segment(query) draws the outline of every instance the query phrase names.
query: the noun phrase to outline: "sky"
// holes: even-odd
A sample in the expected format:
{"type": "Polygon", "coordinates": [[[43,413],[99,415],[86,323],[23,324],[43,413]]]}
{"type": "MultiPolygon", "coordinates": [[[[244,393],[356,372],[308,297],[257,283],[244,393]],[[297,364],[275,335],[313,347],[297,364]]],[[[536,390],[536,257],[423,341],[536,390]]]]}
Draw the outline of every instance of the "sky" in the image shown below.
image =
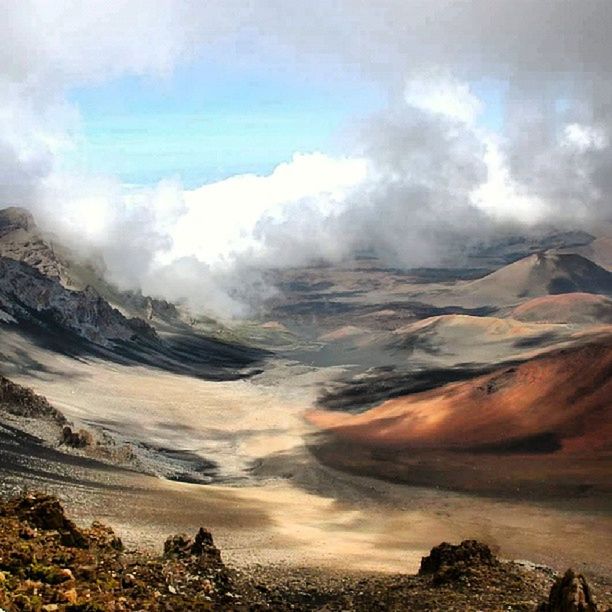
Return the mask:
{"type": "Polygon", "coordinates": [[[146,10],[129,0],[5,0],[0,28],[0,202],[30,207],[40,224],[85,256],[103,257],[108,278],[118,286],[188,303],[193,309],[245,316],[263,295],[260,272],[272,266],[341,261],[366,248],[395,266],[436,266],[460,261],[473,247],[505,233],[542,231],[550,226],[588,228],[612,218],[612,3],[607,0],[311,0],[150,0],[146,10]]]}
{"type": "Polygon", "coordinates": [[[80,109],[81,137],[78,147],[63,156],[64,168],[83,172],[101,172],[118,176],[125,183],[142,185],[151,184],[168,177],[177,177],[188,189],[243,173],[269,174],[278,164],[291,158],[295,151],[339,152],[342,129],[350,118],[372,112],[384,104],[384,94],[372,85],[363,85],[344,77],[332,84],[325,82],[304,84],[289,75],[244,70],[212,63],[202,57],[187,63],[163,79],[128,76],[93,87],[79,87],[68,92],[68,100],[80,109]]]}

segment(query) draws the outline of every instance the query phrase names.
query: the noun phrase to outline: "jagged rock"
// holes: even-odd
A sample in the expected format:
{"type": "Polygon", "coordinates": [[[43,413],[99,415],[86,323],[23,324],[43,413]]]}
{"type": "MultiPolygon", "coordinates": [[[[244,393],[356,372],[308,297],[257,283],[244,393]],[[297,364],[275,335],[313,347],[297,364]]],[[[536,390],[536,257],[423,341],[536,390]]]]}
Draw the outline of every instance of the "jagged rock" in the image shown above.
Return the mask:
{"type": "Polygon", "coordinates": [[[63,508],[57,499],[42,493],[29,493],[8,501],[0,511],[3,515],[11,514],[28,523],[32,526],[44,531],[57,531],[60,535],[61,542],[66,546],[87,547],[87,541],[83,534],[70,519],[66,517],[63,508]]]}
{"type": "Polygon", "coordinates": [[[40,233],[33,217],[27,210],[15,207],[0,210],[0,256],[23,262],[33,267],[46,276],[62,281],[67,275],[67,268],[56,253],[53,244],[44,239],[40,233]]]}
{"type": "Polygon", "coordinates": [[[52,419],[61,424],[65,423],[66,419],[63,415],[48,402],[46,398],[35,393],[30,389],[17,384],[0,375],[0,408],[14,415],[32,418],[36,418],[40,417],[52,419]]]}
{"type": "Polygon", "coordinates": [[[93,445],[94,439],[91,433],[83,429],[75,431],[68,425],[63,428],[61,438],[61,443],[74,448],[85,448],[93,445]]]}
{"type": "Polygon", "coordinates": [[[200,558],[210,564],[222,564],[221,555],[219,550],[214,544],[212,534],[206,529],[201,527],[195,537],[195,539],[192,539],[184,533],[171,536],[164,542],[164,556],[169,557],[182,558],[186,558],[191,556],[200,558]]]}
{"type": "Polygon", "coordinates": [[[153,327],[144,320],[140,318],[136,317],[132,317],[127,320],[127,325],[134,331],[137,336],[145,337],[153,340],[157,340],[158,338],[157,334],[153,327]]]}
{"type": "Polygon", "coordinates": [[[551,589],[548,602],[541,604],[538,608],[538,612],[597,612],[597,607],[594,600],[587,582],[583,575],[577,574],[571,568],[566,571],[563,577],[557,579],[551,589]]]}
{"type": "Polygon", "coordinates": [[[95,520],[92,524],[90,529],[86,530],[87,539],[89,540],[90,545],[98,548],[113,549],[117,551],[122,551],[124,547],[121,539],[114,533],[113,529],[95,520]]]}
{"type": "Polygon", "coordinates": [[[419,574],[434,573],[445,565],[453,565],[459,563],[463,563],[471,565],[490,565],[496,562],[496,559],[488,546],[475,540],[466,540],[457,545],[453,545],[445,542],[435,547],[430,551],[430,555],[422,558],[420,567],[419,574]]]}
{"type": "Polygon", "coordinates": [[[122,297],[125,303],[137,310],[142,312],[144,318],[149,321],[156,319],[160,319],[166,321],[172,321],[177,322],[180,318],[180,314],[176,306],[168,301],[150,297],[151,296],[143,296],[140,291],[131,291],[129,290],[122,293],[122,297]]]}
{"type": "Polygon", "coordinates": [[[23,208],[12,206],[0,210],[0,237],[20,229],[27,231],[35,227],[34,219],[31,213],[23,208]]]}
{"type": "Polygon", "coordinates": [[[445,542],[435,547],[430,551],[430,555],[422,558],[418,575],[432,574],[434,584],[440,584],[460,579],[467,574],[484,567],[488,567],[498,564],[497,560],[488,546],[475,540],[466,540],[457,545],[453,545],[445,542]]]}
{"type": "Polygon", "coordinates": [[[155,330],[141,319],[129,319],[111,305],[90,286],[81,291],[66,288],[56,279],[42,273],[34,267],[23,262],[0,256],[0,305],[5,313],[17,320],[29,320],[35,315],[71,331],[84,338],[101,345],[111,345],[113,341],[130,341],[140,336],[152,339],[157,338],[155,330]]]}
{"type": "Polygon", "coordinates": [[[219,549],[214,544],[212,534],[207,530],[201,527],[196,535],[195,540],[191,548],[191,554],[200,557],[205,557],[207,562],[211,562],[215,564],[220,564],[222,563],[219,549]]]}
{"type": "MultiPolygon", "coordinates": [[[[183,535],[170,537],[165,552],[177,551],[180,556],[159,557],[138,549],[122,554],[111,543],[115,537],[109,528],[97,523],[82,532],[88,545],[81,548],[66,547],[54,532],[38,528],[34,537],[23,540],[21,530],[31,528],[30,522],[19,515],[31,517],[43,508],[52,510],[42,523],[55,526],[64,520],[61,506],[48,503],[54,499],[37,494],[27,496],[23,504],[18,500],[0,504],[0,609],[41,611],[164,610],[188,611],[239,610],[395,610],[525,610],[533,608],[550,586],[550,573],[508,562],[487,561],[485,552],[474,544],[436,547],[436,553],[427,557],[439,569],[454,561],[475,563],[470,579],[441,589],[431,583],[428,576],[357,575],[257,564],[244,572],[228,569],[222,564],[213,564],[208,560],[219,556],[210,533],[202,528],[193,539],[183,535]]],[[[606,609],[610,602],[609,594],[601,590],[601,608],[606,609]]],[[[590,607],[573,607],[568,610],[595,610],[590,607]]],[[[543,607],[547,612],[566,609],[543,607]]],[[[593,580],[594,590],[603,587],[593,580]]],[[[593,599],[585,593],[584,603],[593,599]]]]}
{"type": "Polygon", "coordinates": [[[186,534],[182,533],[173,535],[167,538],[164,544],[164,557],[172,557],[181,558],[188,557],[191,553],[191,549],[193,542],[191,538],[186,534]]]}

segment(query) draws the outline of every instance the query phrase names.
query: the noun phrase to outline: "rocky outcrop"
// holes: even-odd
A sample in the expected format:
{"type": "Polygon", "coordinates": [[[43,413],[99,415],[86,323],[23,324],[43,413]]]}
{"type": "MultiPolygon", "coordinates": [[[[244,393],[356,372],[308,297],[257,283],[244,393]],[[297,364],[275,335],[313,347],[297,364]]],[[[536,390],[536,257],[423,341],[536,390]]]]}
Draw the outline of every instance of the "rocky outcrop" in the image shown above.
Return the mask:
{"type": "Polygon", "coordinates": [[[62,430],[61,439],[61,443],[72,448],[82,449],[93,445],[94,439],[91,433],[85,429],[73,430],[71,426],[66,425],[62,430]]]}
{"type": "Polygon", "coordinates": [[[484,569],[491,568],[499,563],[488,546],[474,540],[466,540],[457,545],[453,545],[445,542],[433,548],[428,556],[422,558],[418,575],[433,575],[433,584],[441,584],[458,580],[484,569]]]}
{"type": "MultiPolygon", "coordinates": [[[[71,302],[78,296],[78,307],[82,320],[76,321],[79,328],[94,327],[97,319],[114,318],[119,311],[107,301],[117,299],[119,308],[125,307],[125,313],[121,313],[127,321],[127,326],[137,335],[154,336],[153,328],[142,319],[126,317],[127,312],[152,319],[157,317],[169,319],[178,315],[174,306],[165,302],[144,297],[140,293],[118,291],[103,280],[102,273],[94,264],[93,260],[84,260],[65,247],[58,245],[39,230],[32,215],[25,209],[13,207],[0,210],[0,317],[6,320],[12,315],[11,299],[1,295],[11,291],[19,296],[25,295],[25,306],[32,308],[32,299],[36,297],[36,308],[53,308],[54,304],[45,304],[49,300],[62,301],[61,297],[68,297],[71,302]],[[23,283],[18,283],[17,274],[22,278],[27,277],[27,282],[43,286],[25,292],[23,283]],[[34,271],[40,273],[40,278],[33,275],[34,271]],[[97,290],[87,284],[93,282],[97,290]],[[14,262],[12,266],[2,259],[14,262]]],[[[91,329],[87,329],[86,337],[91,340],[95,334],[91,329]]],[[[120,339],[125,339],[125,334],[120,334],[120,339]]],[[[58,304],[61,310],[64,304],[58,304]]]]}
{"type": "Polygon", "coordinates": [[[143,318],[148,321],[159,320],[174,323],[181,322],[181,314],[175,305],[165,300],[145,296],[139,291],[128,290],[121,293],[121,299],[125,306],[131,310],[140,313],[143,318]]]}
{"type": "Polygon", "coordinates": [[[538,608],[538,612],[597,612],[597,607],[589,586],[584,576],[575,573],[570,567],[563,576],[557,579],[551,589],[548,602],[541,604],[538,608]]]}
{"type": "Polygon", "coordinates": [[[46,418],[51,419],[61,425],[65,423],[66,419],[59,411],[50,404],[46,398],[35,393],[30,389],[17,384],[0,375],[0,409],[14,415],[29,418],[46,418]]]}
{"type": "Polygon", "coordinates": [[[196,557],[206,564],[213,565],[222,565],[222,561],[220,551],[214,544],[212,534],[206,529],[201,526],[194,539],[192,539],[185,534],[177,534],[169,537],[164,544],[164,556],[168,558],[183,558],[196,557]]]}
{"type": "MultiPolygon", "coordinates": [[[[550,589],[550,571],[511,562],[498,562],[487,547],[474,541],[466,541],[457,546],[442,543],[423,558],[422,575],[363,574],[276,564],[254,564],[245,572],[225,567],[209,531],[202,527],[193,538],[183,534],[172,536],[165,543],[163,557],[137,549],[125,551],[121,541],[110,528],[95,521],[88,529],[76,527],[67,517],[56,499],[40,493],[29,493],[0,504],[0,609],[8,610],[89,612],[141,610],[190,611],[236,610],[264,611],[327,610],[332,611],[349,610],[357,612],[411,610],[433,611],[454,610],[473,612],[484,610],[534,610],[550,589]],[[432,583],[431,574],[462,564],[473,569],[468,581],[452,581],[440,586],[432,583]]],[[[591,612],[595,610],[590,590],[582,578],[569,573],[554,585],[548,607],[541,607],[542,612],[591,612]],[[559,600],[584,607],[559,607],[559,600]]],[[[600,584],[598,592],[605,610],[610,600],[600,584]]]]}
{"type": "MultiPolygon", "coordinates": [[[[235,604],[241,597],[235,593],[230,573],[221,562],[209,532],[201,529],[195,539],[185,538],[191,544],[186,556],[174,555],[164,558],[137,550],[125,552],[121,541],[110,528],[95,521],[89,529],[79,529],[67,518],[61,505],[56,499],[41,493],[29,493],[0,504],[0,610],[52,611],[77,610],[94,612],[140,610],[206,611],[238,609],[235,604]],[[211,563],[211,554],[218,562],[211,563]]],[[[239,607],[239,609],[270,609],[266,608],[239,607]]]]}
{"type": "Polygon", "coordinates": [[[55,531],[59,533],[61,543],[66,546],[84,547],[87,543],[86,538],[73,522],[65,516],[63,509],[56,498],[40,493],[30,493],[9,501],[0,510],[4,515],[12,515],[27,523],[32,527],[45,531],[55,531]]]}
{"type": "Polygon", "coordinates": [[[150,338],[156,338],[156,332],[145,322],[139,319],[128,319],[99,295],[93,288],[88,287],[83,291],[76,291],[65,288],[59,281],[46,276],[27,264],[0,256],[0,308],[17,320],[30,319],[33,313],[52,320],[56,324],[69,330],[97,344],[108,345],[114,340],[129,341],[138,336],[150,338]]]}
{"type": "Polygon", "coordinates": [[[67,266],[57,254],[52,243],[44,239],[39,232],[33,217],[27,210],[15,206],[0,210],[0,256],[23,262],[31,266],[46,276],[56,279],[64,284],[68,284],[69,274],[67,266]]]}
{"type": "Polygon", "coordinates": [[[33,216],[25,209],[18,207],[8,207],[0,210],[0,238],[19,230],[29,231],[36,227],[33,216]]]}
{"type": "Polygon", "coordinates": [[[77,291],[84,291],[88,284],[93,284],[98,294],[122,310],[126,316],[133,315],[149,321],[156,320],[174,323],[181,323],[181,316],[175,305],[169,302],[142,295],[140,291],[121,291],[104,280],[105,264],[101,257],[91,254],[85,257],[58,243],[51,237],[40,231],[31,213],[24,208],[10,207],[5,209],[0,209],[0,256],[27,264],[45,276],[59,282],[63,287],[77,291]]]}

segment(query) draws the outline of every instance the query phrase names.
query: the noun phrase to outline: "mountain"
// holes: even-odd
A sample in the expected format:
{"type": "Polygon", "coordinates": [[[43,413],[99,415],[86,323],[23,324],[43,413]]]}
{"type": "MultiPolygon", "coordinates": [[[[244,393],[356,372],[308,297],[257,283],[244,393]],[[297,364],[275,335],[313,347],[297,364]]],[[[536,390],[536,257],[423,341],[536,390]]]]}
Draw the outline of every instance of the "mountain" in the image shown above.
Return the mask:
{"type": "Polygon", "coordinates": [[[157,337],[155,330],[141,318],[127,317],[107,301],[90,285],[83,285],[74,270],[80,269],[76,259],[71,262],[67,250],[60,254],[63,249],[41,234],[32,216],[27,210],[15,207],[0,210],[0,319],[7,323],[29,322],[44,327],[52,324],[68,330],[80,337],[102,346],[110,346],[113,341],[130,341],[138,337],[153,339],[157,337]]]}
{"type": "Polygon", "coordinates": [[[388,349],[394,351],[410,351],[411,360],[417,359],[441,365],[454,366],[461,364],[482,365],[489,365],[533,355],[533,351],[548,350],[556,344],[568,341],[574,330],[565,325],[525,322],[512,319],[489,316],[477,316],[453,314],[431,317],[400,327],[390,334],[387,343],[388,349]]]}
{"type": "Polygon", "coordinates": [[[469,449],[502,447],[514,444],[528,444],[529,440],[544,436],[558,447],[591,449],[609,446],[612,425],[606,417],[612,395],[612,335],[608,334],[603,340],[563,350],[532,359],[514,367],[499,369],[492,373],[466,381],[446,385],[430,391],[391,399],[363,413],[354,415],[336,412],[311,411],[309,421],[320,428],[333,431],[336,436],[371,445],[422,448],[469,449]]]}
{"type": "Polygon", "coordinates": [[[497,305],[504,305],[543,295],[579,292],[612,295],[612,273],[578,254],[564,254],[548,251],[534,254],[499,269],[483,278],[466,283],[457,291],[462,295],[473,297],[479,301],[497,305]]]}
{"type": "Polygon", "coordinates": [[[51,322],[73,332],[79,336],[102,346],[109,346],[113,340],[131,341],[139,336],[153,339],[157,337],[155,330],[143,320],[135,318],[129,319],[111,306],[90,287],[82,291],[76,291],[65,288],[55,276],[46,276],[36,268],[25,263],[4,257],[0,257],[0,313],[5,322],[26,322],[40,323],[44,328],[45,322],[51,322]]]}
{"type": "MultiPolygon", "coordinates": [[[[610,272],[612,269],[612,238],[608,235],[601,235],[589,244],[580,246],[571,247],[566,244],[559,252],[569,252],[579,254],[589,259],[610,272]]],[[[609,224],[607,228],[604,226],[603,231],[611,232],[609,224]]]]}
{"type": "Polygon", "coordinates": [[[0,209],[0,256],[22,262],[37,270],[43,275],[57,281],[65,288],[77,291],[92,290],[128,318],[138,317],[156,323],[181,324],[181,314],[175,305],[168,302],[143,295],[137,291],[120,291],[105,280],[104,262],[98,258],[85,259],[64,246],[53,237],[42,232],[29,211],[15,207],[0,209]]]}
{"type": "Polygon", "coordinates": [[[27,210],[15,207],[0,209],[0,256],[22,262],[34,268],[44,275],[69,285],[67,266],[63,263],[50,242],[44,239],[39,232],[33,217],[27,210]]]}
{"type": "Polygon", "coordinates": [[[574,230],[562,231],[552,229],[539,235],[524,235],[520,234],[504,236],[492,240],[483,245],[476,245],[471,248],[471,256],[473,260],[497,266],[508,264],[537,252],[549,250],[569,249],[569,252],[589,251],[590,247],[596,240],[595,236],[587,232],[574,230]]]}
{"type": "MultiPolygon", "coordinates": [[[[266,352],[232,342],[221,341],[198,330],[207,324],[205,317],[198,319],[170,303],[143,295],[136,291],[120,291],[103,278],[102,263],[84,260],[49,236],[40,231],[30,213],[23,209],[10,207],[0,211],[0,335],[3,329],[15,331],[55,350],[70,354],[87,353],[123,361],[145,363],[173,371],[211,378],[236,378],[245,375],[241,370],[263,357],[266,352]]],[[[212,327],[220,328],[211,320],[212,327]]]]}
{"type": "Polygon", "coordinates": [[[514,308],[508,315],[513,319],[525,322],[534,323],[608,324],[612,324],[612,300],[604,296],[594,294],[577,292],[573,293],[544,296],[532,299],[514,308]]]}

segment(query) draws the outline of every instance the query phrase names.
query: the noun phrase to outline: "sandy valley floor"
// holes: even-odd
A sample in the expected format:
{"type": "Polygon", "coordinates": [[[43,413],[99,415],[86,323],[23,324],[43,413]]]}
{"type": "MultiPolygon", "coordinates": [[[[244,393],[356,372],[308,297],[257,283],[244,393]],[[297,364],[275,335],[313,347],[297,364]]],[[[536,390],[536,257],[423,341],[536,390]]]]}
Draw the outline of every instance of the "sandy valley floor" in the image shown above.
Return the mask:
{"type": "MultiPolygon", "coordinates": [[[[317,385],[332,373],[280,361],[251,381],[209,382],[144,368],[72,359],[24,345],[20,336],[3,336],[3,369],[15,380],[42,394],[74,422],[99,426],[113,433],[157,447],[179,449],[214,462],[219,466],[213,485],[186,484],[115,468],[102,471],[84,461],[68,469],[70,479],[55,477],[49,460],[41,469],[32,469],[29,478],[33,485],[52,490],[68,501],[72,511],[84,520],[101,519],[117,527],[125,540],[157,547],[170,532],[195,530],[200,525],[210,527],[229,561],[239,565],[272,562],[390,571],[416,571],[421,555],[442,540],[480,539],[497,548],[502,556],[527,558],[563,569],[568,565],[602,575],[610,574],[612,564],[600,551],[612,549],[612,523],[599,508],[577,511],[562,500],[553,505],[494,500],[433,489],[409,487],[341,473],[317,464],[303,444],[311,430],[302,416],[311,407],[317,385]],[[27,347],[28,363],[24,365],[20,357],[27,347]]],[[[2,465],[4,489],[20,487],[20,472],[2,465]]]]}

